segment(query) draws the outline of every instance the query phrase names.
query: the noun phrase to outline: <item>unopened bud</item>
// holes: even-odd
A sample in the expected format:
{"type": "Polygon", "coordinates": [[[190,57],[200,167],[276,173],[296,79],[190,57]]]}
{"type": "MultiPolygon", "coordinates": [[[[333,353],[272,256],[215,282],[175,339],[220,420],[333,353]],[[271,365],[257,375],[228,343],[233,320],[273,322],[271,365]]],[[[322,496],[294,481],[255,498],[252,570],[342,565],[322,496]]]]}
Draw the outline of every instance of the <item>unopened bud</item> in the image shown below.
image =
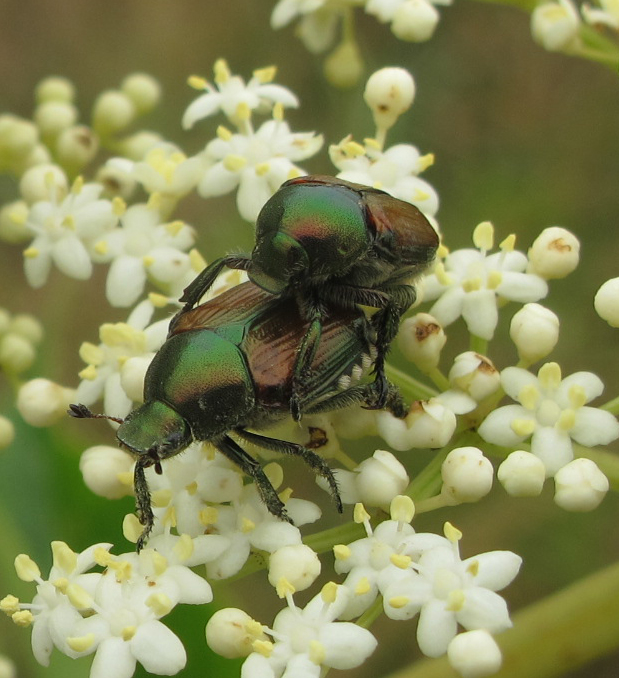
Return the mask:
{"type": "Polygon", "coordinates": [[[161,96],[161,88],[157,80],[151,76],[143,73],[135,73],[126,77],[121,84],[121,90],[133,103],[138,114],[143,114],[153,109],[159,101],[161,96]]]}
{"type": "Polygon", "coordinates": [[[87,487],[97,495],[110,499],[118,499],[122,497],[131,495],[133,491],[132,485],[124,482],[124,478],[131,474],[133,463],[131,456],[120,448],[102,445],[89,448],[83,452],[80,458],[79,467],[87,487]]]}
{"type": "Polygon", "coordinates": [[[509,495],[517,497],[527,497],[538,496],[542,491],[546,475],[546,470],[543,462],[537,456],[525,451],[519,450],[511,453],[500,465],[497,472],[497,478],[509,495]]]}
{"type": "Polygon", "coordinates": [[[364,93],[364,100],[372,111],[377,128],[387,129],[393,126],[400,115],[409,109],[414,99],[415,93],[415,84],[412,76],[407,70],[397,67],[387,67],[379,70],[372,74],[368,80],[364,93]]]}
{"type": "Polygon", "coordinates": [[[448,502],[453,504],[475,502],[482,498],[490,491],[493,482],[494,470],[491,463],[477,447],[461,447],[453,450],[448,454],[441,467],[441,472],[443,483],[441,494],[448,502]]]}
{"type": "Polygon", "coordinates": [[[606,281],[599,289],[595,296],[594,303],[595,310],[601,318],[605,320],[613,327],[619,327],[619,277],[606,281]]]}
{"type": "Polygon", "coordinates": [[[557,315],[542,305],[535,303],[527,303],[513,316],[510,326],[510,337],[516,346],[520,359],[530,364],[534,363],[550,354],[556,345],[559,337],[559,319],[557,315]]]}
{"type": "Polygon", "coordinates": [[[414,316],[405,320],[402,324],[398,336],[398,344],[403,354],[421,370],[427,372],[435,368],[439,363],[441,352],[446,342],[446,336],[442,327],[434,317],[426,313],[419,313],[414,316]]]}
{"type": "Polygon", "coordinates": [[[298,544],[280,547],[269,556],[269,571],[268,578],[272,586],[276,587],[281,580],[285,579],[293,586],[296,591],[304,590],[311,586],[321,572],[321,565],[317,555],[310,547],[303,544],[298,544]]]}
{"type": "Polygon", "coordinates": [[[529,263],[528,272],[533,273],[547,280],[564,278],[576,268],[579,262],[580,243],[576,237],[565,228],[555,226],[544,229],[534,242],[528,252],[529,263]]]}
{"type": "Polygon", "coordinates": [[[609,490],[609,482],[607,478],[592,460],[584,458],[579,458],[570,462],[557,471],[554,477],[555,481],[555,493],[554,500],[560,507],[570,511],[585,512],[597,508],[609,490]]]}
{"type": "Polygon", "coordinates": [[[425,41],[431,38],[439,21],[440,16],[434,5],[426,0],[404,0],[406,1],[399,5],[394,14],[391,29],[395,36],[402,40],[413,42],[420,42],[425,41]]]}

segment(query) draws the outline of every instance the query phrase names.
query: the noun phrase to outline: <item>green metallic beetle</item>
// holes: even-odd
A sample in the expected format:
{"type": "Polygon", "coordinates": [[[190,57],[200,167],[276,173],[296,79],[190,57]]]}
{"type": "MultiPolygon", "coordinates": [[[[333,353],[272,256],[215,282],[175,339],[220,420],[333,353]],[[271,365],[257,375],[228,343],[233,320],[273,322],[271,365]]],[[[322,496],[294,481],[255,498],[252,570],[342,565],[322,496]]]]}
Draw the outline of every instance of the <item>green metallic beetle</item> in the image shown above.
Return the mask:
{"type": "Polygon", "coordinates": [[[300,385],[309,372],[324,326],[324,304],[350,308],[360,304],[379,309],[371,320],[377,332],[376,344],[377,352],[374,368],[378,395],[374,407],[384,407],[389,390],[384,365],[390,343],[397,333],[401,316],[415,300],[416,294],[409,281],[427,268],[434,258],[439,242],[438,235],[426,218],[414,205],[397,199],[380,190],[331,177],[315,175],[289,180],[268,200],[259,214],[256,225],[256,244],[251,255],[231,254],[214,261],[186,288],[181,299],[187,311],[197,304],[224,267],[246,270],[251,281],[272,294],[282,297],[295,296],[308,327],[300,342],[293,378],[293,391],[290,401],[293,418],[300,419],[300,385]]]}
{"type": "MultiPolygon", "coordinates": [[[[171,321],[168,337],[152,361],[145,376],[144,403],[122,420],[116,434],[120,444],[136,458],[134,481],[137,511],[144,530],[137,543],[138,551],[142,548],[154,521],[145,469],[154,466],[157,473],[162,473],[161,462],[179,453],[194,441],[207,441],[254,479],[262,499],[272,514],[289,521],[283,504],[257,461],[231,437],[230,433],[262,448],[288,454],[299,455],[318,474],[326,478],[340,511],[342,506],[333,474],[321,456],[310,449],[293,443],[267,437],[248,430],[265,427],[289,414],[297,349],[309,327],[293,298],[280,300],[249,281],[237,286],[194,309],[180,312],[171,321]]],[[[350,385],[350,377],[361,365],[370,366],[374,332],[361,309],[326,308],[322,318],[322,335],[306,379],[296,387],[301,412],[317,413],[359,402],[372,406],[375,396],[374,384],[350,385]]],[[[397,416],[404,416],[405,409],[396,388],[390,386],[388,405],[397,416]]],[[[109,417],[93,414],[85,405],[72,405],[68,413],[78,418],[109,417]]]]}

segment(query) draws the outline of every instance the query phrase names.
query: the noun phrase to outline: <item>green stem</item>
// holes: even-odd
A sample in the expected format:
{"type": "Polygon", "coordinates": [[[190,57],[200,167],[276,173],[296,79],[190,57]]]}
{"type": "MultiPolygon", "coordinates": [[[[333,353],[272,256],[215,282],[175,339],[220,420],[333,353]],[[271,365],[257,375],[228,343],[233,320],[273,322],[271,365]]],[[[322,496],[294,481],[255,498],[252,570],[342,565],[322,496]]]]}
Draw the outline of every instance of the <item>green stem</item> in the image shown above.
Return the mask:
{"type": "MultiPolygon", "coordinates": [[[[514,627],[496,638],[503,653],[503,668],[492,678],[550,678],[574,671],[588,662],[616,650],[619,646],[619,563],[615,563],[520,611],[514,617],[514,627]]],[[[451,668],[445,657],[437,660],[423,660],[410,667],[392,674],[388,678],[457,678],[458,674],[451,668]]]]}
{"type": "Polygon", "coordinates": [[[392,381],[399,386],[404,398],[410,401],[421,400],[426,400],[439,394],[435,389],[412,377],[403,371],[389,364],[385,364],[385,369],[388,379],[392,381]]]}
{"type": "Polygon", "coordinates": [[[619,395],[611,400],[604,404],[600,406],[600,410],[601,409],[608,411],[615,415],[619,415],[619,395]]]}
{"type": "Polygon", "coordinates": [[[470,339],[470,350],[475,352],[486,357],[488,349],[488,341],[477,336],[471,334],[470,339]]]}

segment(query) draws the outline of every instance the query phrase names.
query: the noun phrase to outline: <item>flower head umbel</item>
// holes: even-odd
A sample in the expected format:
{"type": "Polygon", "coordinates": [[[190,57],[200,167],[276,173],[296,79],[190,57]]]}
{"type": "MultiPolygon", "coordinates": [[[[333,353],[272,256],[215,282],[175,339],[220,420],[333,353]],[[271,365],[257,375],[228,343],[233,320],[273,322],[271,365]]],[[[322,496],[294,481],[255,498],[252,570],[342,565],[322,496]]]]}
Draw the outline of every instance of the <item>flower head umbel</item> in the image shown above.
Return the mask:
{"type": "Polygon", "coordinates": [[[487,340],[492,339],[498,320],[498,305],[504,299],[523,303],[536,301],[546,296],[548,289],[546,281],[536,275],[524,272],[527,266],[527,256],[514,249],[514,236],[507,237],[500,245],[500,252],[489,254],[493,247],[494,229],[489,222],[483,222],[474,229],[473,240],[477,249],[458,250],[446,255],[444,261],[437,263],[433,274],[427,277],[423,296],[427,300],[437,299],[428,312],[444,326],[451,325],[460,315],[464,319],[470,332],[474,335],[487,340]]]}
{"type": "Polygon", "coordinates": [[[603,392],[603,383],[597,376],[589,372],[578,372],[562,379],[560,366],[556,363],[545,363],[536,376],[521,368],[509,367],[501,372],[501,382],[506,393],[520,404],[503,406],[490,413],[479,428],[479,433],[486,441],[508,447],[518,445],[531,436],[531,452],[544,462],[547,477],[553,476],[574,458],[572,441],[588,447],[609,443],[619,437],[619,423],[611,413],[585,405],[603,392]]]}

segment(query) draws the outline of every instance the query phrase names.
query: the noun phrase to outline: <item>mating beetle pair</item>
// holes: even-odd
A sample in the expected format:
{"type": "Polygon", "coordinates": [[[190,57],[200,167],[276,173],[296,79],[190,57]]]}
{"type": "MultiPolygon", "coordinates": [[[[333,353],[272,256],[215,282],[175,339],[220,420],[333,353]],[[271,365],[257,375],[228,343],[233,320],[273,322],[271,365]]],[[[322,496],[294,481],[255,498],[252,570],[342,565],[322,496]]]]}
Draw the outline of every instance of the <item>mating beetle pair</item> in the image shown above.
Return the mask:
{"type": "Polygon", "coordinates": [[[401,316],[416,299],[415,289],[406,281],[424,271],[434,258],[439,242],[437,233],[422,213],[412,204],[399,200],[380,190],[326,176],[303,176],[286,182],[267,202],[259,214],[256,225],[256,244],[251,255],[228,255],[213,262],[185,290],[181,299],[187,311],[197,304],[224,267],[248,271],[249,279],[267,291],[281,297],[295,297],[309,326],[301,342],[295,367],[291,411],[296,420],[300,420],[298,385],[307,373],[321,336],[325,303],[350,308],[359,304],[380,309],[373,316],[372,322],[377,331],[377,354],[374,369],[378,392],[376,408],[384,407],[389,389],[384,369],[386,354],[390,343],[397,333],[401,316]]]}
{"type": "MultiPolygon", "coordinates": [[[[295,418],[359,403],[371,408],[387,407],[398,417],[406,412],[398,391],[385,379],[384,356],[398,328],[400,316],[415,300],[415,291],[404,280],[422,271],[432,259],[439,243],[436,232],[416,208],[377,190],[328,177],[316,176],[290,180],[266,203],[257,220],[257,241],[252,256],[230,255],[212,263],[185,290],[181,300],[186,305],[171,321],[168,337],[150,365],[145,378],[144,403],[120,422],[116,438],[136,459],[134,482],[138,513],[144,530],[136,546],[141,549],[155,521],[144,471],[152,465],[161,474],[161,462],[185,449],[194,440],[209,442],[253,478],[269,511],[287,521],[284,505],[257,462],[229,434],[264,448],[301,456],[314,471],[326,478],[341,512],[341,502],[334,477],[322,457],[306,447],[247,431],[267,426],[291,412],[295,418]],[[247,270],[251,280],[197,307],[199,301],[225,266],[247,270]],[[374,359],[375,383],[350,386],[350,378],[362,363],[371,364],[374,359]],[[379,309],[369,321],[360,304],[379,309]]],[[[82,405],[72,405],[69,413],[79,418],[99,417],[82,405]]]]}

